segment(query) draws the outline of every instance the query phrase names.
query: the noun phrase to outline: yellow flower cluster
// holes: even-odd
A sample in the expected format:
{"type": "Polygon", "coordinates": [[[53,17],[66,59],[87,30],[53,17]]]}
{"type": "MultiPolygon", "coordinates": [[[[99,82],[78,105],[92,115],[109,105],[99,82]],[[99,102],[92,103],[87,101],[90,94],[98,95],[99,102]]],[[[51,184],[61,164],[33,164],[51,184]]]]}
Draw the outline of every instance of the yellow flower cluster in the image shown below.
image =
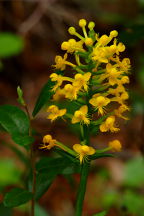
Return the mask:
{"type": "MultiPolygon", "coordinates": [[[[121,58],[123,50],[125,52],[125,45],[117,40],[118,32],[115,30],[111,31],[109,35],[105,34],[101,36],[94,31],[95,23],[90,21],[87,25],[86,19],[81,19],[78,24],[82,29],[83,35],[79,34],[74,27],[69,27],[68,32],[75,37],[63,42],[61,45],[61,49],[65,52],[64,56],[56,56],[54,68],[57,70],[49,76],[54,85],[52,89],[53,95],[52,101],[55,103],[62,98],[70,101],[76,103],[79,107],[73,114],[69,114],[69,110],[59,108],[58,106],[54,105],[49,106],[47,110],[48,114],[47,118],[53,121],[59,117],[66,117],[70,118],[72,124],[78,123],[87,125],[92,125],[93,122],[97,122],[101,117],[102,120],[99,125],[99,130],[102,132],[116,132],[120,130],[117,126],[116,120],[117,118],[129,119],[124,114],[124,112],[129,111],[126,101],[129,97],[124,85],[129,83],[129,79],[128,75],[130,67],[130,62],[129,58],[121,58]],[[67,61],[70,55],[74,55],[74,62],[67,61]],[[65,75],[65,69],[68,71],[73,71],[65,75]]],[[[82,161],[85,154],[90,155],[93,151],[85,146],[81,147],[75,144],[74,150],[80,155],[80,161],[82,161]]]]}

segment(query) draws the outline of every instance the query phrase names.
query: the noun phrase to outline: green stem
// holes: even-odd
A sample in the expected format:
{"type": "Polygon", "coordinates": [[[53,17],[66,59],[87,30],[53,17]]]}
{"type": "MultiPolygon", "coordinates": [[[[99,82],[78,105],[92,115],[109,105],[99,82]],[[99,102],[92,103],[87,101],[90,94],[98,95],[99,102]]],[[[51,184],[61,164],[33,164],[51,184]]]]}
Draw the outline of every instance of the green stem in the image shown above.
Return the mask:
{"type": "Polygon", "coordinates": [[[81,216],[82,215],[83,205],[85,194],[86,190],[87,180],[89,172],[90,164],[85,162],[84,162],[81,168],[81,176],[78,192],[77,197],[76,210],[76,214],[74,215],[79,216],[81,216]]]}
{"type": "MultiPolygon", "coordinates": [[[[31,214],[29,215],[34,216],[35,216],[35,201],[36,185],[36,174],[35,159],[36,159],[35,156],[33,144],[31,144],[30,153],[30,157],[32,172],[32,191],[33,195],[31,203],[31,214]]],[[[31,119],[32,121],[28,108],[26,104],[25,109],[27,114],[30,122],[29,132],[29,136],[32,136],[32,132],[31,119]]]]}

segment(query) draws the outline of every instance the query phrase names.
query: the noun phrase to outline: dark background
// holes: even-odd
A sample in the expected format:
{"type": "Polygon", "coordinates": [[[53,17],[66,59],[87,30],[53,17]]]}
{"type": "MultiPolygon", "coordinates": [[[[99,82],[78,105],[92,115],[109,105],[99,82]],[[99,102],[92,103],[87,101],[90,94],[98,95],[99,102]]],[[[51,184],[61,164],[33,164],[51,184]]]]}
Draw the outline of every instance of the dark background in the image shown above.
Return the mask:
{"type": "MultiPolygon", "coordinates": [[[[130,96],[129,103],[131,109],[128,123],[120,122],[121,132],[115,135],[111,134],[94,136],[92,139],[92,145],[105,146],[111,138],[119,138],[123,145],[123,151],[116,158],[99,160],[94,164],[92,172],[89,178],[88,187],[85,201],[84,216],[89,216],[97,212],[108,209],[108,216],[144,216],[144,204],[144,166],[143,162],[144,148],[144,0],[69,0],[20,0],[8,1],[0,0],[0,34],[6,32],[19,36],[22,41],[21,47],[17,49],[16,53],[5,56],[0,54],[0,105],[9,104],[18,105],[16,88],[19,84],[23,90],[30,112],[32,111],[40,90],[47,81],[51,72],[53,71],[52,66],[54,62],[55,55],[59,55],[63,54],[60,48],[60,44],[64,41],[70,38],[67,31],[69,26],[73,26],[79,29],[78,24],[79,19],[84,18],[88,21],[96,22],[95,31],[101,34],[108,34],[112,30],[117,30],[119,33],[119,41],[123,42],[126,46],[126,50],[122,57],[130,57],[131,63],[130,84],[128,87],[130,96]]],[[[63,176],[59,176],[51,187],[48,193],[42,198],[40,203],[48,214],[56,216],[73,216],[75,198],[74,187],[63,176]]],[[[73,132],[66,126],[65,122],[57,122],[51,125],[49,121],[45,119],[45,113],[43,109],[34,121],[34,127],[43,135],[50,132],[60,140],[71,145],[78,141],[73,132]]],[[[14,164],[23,172],[24,168],[15,155],[8,147],[3,144],[0,147],[0,153],[1,161],[5,159],[14,160],[14,164]]],[[[11,143],[11,139],[6,134],[2,134],[0,141],[6,140],[7,143],[11,143]]],[[[25,215],[23,211],[16,210],[13,215],[25,215]]],[[[73,178],[76,185],[79,177],[77,175],[73,178]]],[[[5,169],[0,167],[0,172],[6,173],[5,169]]],[[[7,184],[0,183],[2,190],[7,184]]],[[[47,155],[47,153],[40,152],[41,155],[47,155]]],[[[0,50],[5,48],[0,45],[0,50]]],[[[41,142],[40,138],[37,142],[41,142]]]]}

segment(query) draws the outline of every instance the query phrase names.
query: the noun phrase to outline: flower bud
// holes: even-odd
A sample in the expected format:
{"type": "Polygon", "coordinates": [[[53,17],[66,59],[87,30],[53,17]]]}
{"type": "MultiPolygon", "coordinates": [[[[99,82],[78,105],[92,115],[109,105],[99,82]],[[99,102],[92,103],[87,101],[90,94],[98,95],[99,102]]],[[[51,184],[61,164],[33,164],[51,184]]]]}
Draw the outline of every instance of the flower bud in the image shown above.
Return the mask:
{"type": "Polygon", "coordinates": [[[82,28],[86,26],[86,20],[84,19],[80,19],[79,22],[79,26],[82,27],[82,28]]]}
{"type": "Polygon", "coordinates": [[[94,26],[95,28],[95,23],[91,21],[90,23],[89,21],[88,28],[91,30],[93,30],[94,26]]]}
{"type": "Polygon", "coordinates": [[[68,32],[70,33],[68,34],[75,35],[76,31],[77,30],[73,27],[69,27],[68,32]]]}

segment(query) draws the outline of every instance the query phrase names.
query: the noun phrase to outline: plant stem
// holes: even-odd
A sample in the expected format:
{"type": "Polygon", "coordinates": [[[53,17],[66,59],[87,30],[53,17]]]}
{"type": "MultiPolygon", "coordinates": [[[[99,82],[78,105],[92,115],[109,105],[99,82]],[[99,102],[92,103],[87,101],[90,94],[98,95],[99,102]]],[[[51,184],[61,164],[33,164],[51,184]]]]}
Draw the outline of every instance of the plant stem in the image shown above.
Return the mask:
{"type": "Polygon", "coordinates": [[[81,168],[81,176],[78,192],[77,197],[76,210],[76,214],[74,215],[79,216],[83,215],[82,214],[83,206],[84,196],[85,198],[86,187],[88,175],[89,173],[90,163],[84,162],[81,168]]]}
{"type": "MultiPolygon", "coordinates": [[[[77,196],[76,210],[76,214],[74,215],[79,216],[83,215],[82,214],[83,206],[83,204],[86,190],[87,180],[89,172],[90,165],[90,161],[86,162],[88,161],[84,160],[82,165],[81,166],[81,174],[79,186],[77,196]]],[[[89,130],[89,126],[85,125],[81,125],[81,141],[85,143],[85,145],[89,145],[89,137],[90,139],[89,130]]]]}
{"type": "MultiPolygon", "coordinates": [[[[31,203],[31,209],[30,213],[31,211],[30,215],[33,216],[35,215],[35,201],[36,185],[36,174],[35,159],[35,155],[34,151],[33,144],[31,144],[30,153],[31,168],[32,170],[32,191],[33,197],[31,203]]],[[[31,122],[31,118],[27,105],[25,107],[26,112],[30,122],[29,132],[29,136],[32,136],[32,129],[31,122]]]]}
{"type": "Polygon", "coordinates": [[[35,156],[34,152],[33,145],[31,145],[31,161],[32,175],[32,189],[33,197],[31,203],[31,216],[34,216],[35,214],[35,199],[36,185],[36,173],[35,160],[35,156]]]}

